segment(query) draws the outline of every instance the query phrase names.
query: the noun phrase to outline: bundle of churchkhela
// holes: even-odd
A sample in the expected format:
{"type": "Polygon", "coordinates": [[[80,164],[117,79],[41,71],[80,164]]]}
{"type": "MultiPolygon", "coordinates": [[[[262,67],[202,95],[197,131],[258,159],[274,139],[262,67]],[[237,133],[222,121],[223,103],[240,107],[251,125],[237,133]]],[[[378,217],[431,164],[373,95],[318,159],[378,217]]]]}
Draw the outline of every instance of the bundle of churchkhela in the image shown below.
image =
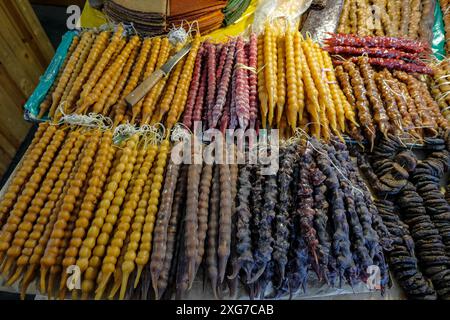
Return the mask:
{"type": "Polygon", "coordinates": [[[340,59],[334,59],[333,63],[338,64],[348,60],[355,62],[359,56],[365,55],[369,57],[368,61],[371,65],[384,68],[391,70],[399,70],[414,73],[432,74],[433,70],[423,61],[429,58],[431,50],[428,44],[413,40],[399,38],[385,37],[374,37],[370,36],[362,37],[350,34],[332,34],[325,39],[326,47],[323,48],[340,59]]]}
{"type": "Polygon", "coordinates": [[[197,273],[204,274],[216,298],[228,294],[235,298],[239,293],[238,288],[243,286],[251,298],[274,298],[308,291],[307,279],[313,277],[318,283],[327,284],[331,287],[340,287],[345,284],[354,285],[368,278],[371,265],[380,269],[380,286],[385,289],[389,281],[389,274],[383,251],[391,248],[391,237],[378,212],[369,192],[351,159],[344,143],[333,137],[330,144],[323,144],[314,138],[306,140],[292,140],[282,145],[279,152],[279,170],[272,172],[264,172],[265,167],[259,164],[190,164],[178,165],[170,163],[166,174],[165,191],[162,198],[154,233],[154,246],[149,268],[142,274],[153,286],[142,284],[136,291],[128,294],[137,298],[169,298],[174,294],[178,299],[186,296],[197,273]]]}
{"type": "Polygon", "coordinates": [[[373,192],[379,199],[376,204],[381,215],[394,240],[393,250],[387,253],[390,268],[402,287],[410,298],[424,299],[449,298],[450,286],[449,252],[450,220],[448,215],[450,211],[447,194],[441,193],[440,180],[448,170],[449,160],[448,135],[425,139],[425,158],[419,160],[401,141],[398,137],[389,135],[378,142],[372,153],[366,155],[356,152],[360,169],[369,183],[373,192]]]}
{"type": "Polygon", "coordinates": [[[337,31],[341,33],[351,34],[361,36],[383,36],[407,38],[414,40],[421,40],[422,42],[431,43],[432,37],[432,30],[434,22],[434,8],[437,1],[431,0],[397,0],[393,1],[379,0],[372,1],[364,0],[344,0],[337,31]]]}

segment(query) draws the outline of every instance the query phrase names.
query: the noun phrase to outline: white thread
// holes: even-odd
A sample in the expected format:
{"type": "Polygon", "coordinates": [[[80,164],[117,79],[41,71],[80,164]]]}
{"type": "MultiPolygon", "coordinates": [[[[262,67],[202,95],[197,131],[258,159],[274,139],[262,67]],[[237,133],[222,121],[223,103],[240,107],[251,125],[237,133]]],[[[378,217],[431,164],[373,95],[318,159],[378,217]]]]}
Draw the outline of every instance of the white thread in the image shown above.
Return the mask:
{"type": "Polygon", "coordinates": [[[181,123],[177,123],[173,128],[171,134],[171,140],[174,142],[178,142],[183,141],[189,139],[192,134],[192,132],[185,124],[181,123]]]}
{"type": "Polygon", "coordinates": [[[124,124],[122,124],[116,127],[113,134],[113,141],[121,141],[126,138],[135,134],[136,133],[138,133],[138,131],[135,126],[132,125],[128,123],[124,124]]]}
{"type": "Polygon", "coordinates": [[[362,194],[363,195],[364,195],[363,191],[360,189],[354,186],[351,180],[349,180],[346,176],[341,170],[332,160],[327,153],[322,152],[316,149],[313,144],[309,141],[307,141],[307,145],[308,145],[318,153],[327,158],[335,169],[350,186],[353,189],[351,190],[356,190],[362,194]]]}
{"type": "Polygon", "coordinates": [[[113,125],[113,121],[108,117],[104,116],[100,114],[92,113],[87,114],[89,115],[75,114],[67,114],[64,112],[63,105],[65,103],[61,103],[57,110],[63,115],[59,121],[59,123],[65,123],[71,125],[77,125],[87,127],[95,128],[99,128],[104,131],[105,130],[111,129],[113,125]]]}
{"type": "Polygon", "coordinates": [[[450,109],[450,106],[445,107],[443,110],[442,108],[442,112],[444,112],[450,109]]]}
{"type": "Polygon", "coordinates": [[[254,73],[257,73],[257,71],[255,67],[251,67],[242,63],[236,63],[234,67],[236,71],[237,70],[240,69],[244,69],[254,73]]]}
{"type": "Polygon", "coordinates": [[[182,26],[182,23],[181,26],[178,28],[174,27],[168,34],[168,38],[170,43],[175,46],[176,44],[181,43],[185,43],[188,37],[188,33],[186,31],[182,26]]]}

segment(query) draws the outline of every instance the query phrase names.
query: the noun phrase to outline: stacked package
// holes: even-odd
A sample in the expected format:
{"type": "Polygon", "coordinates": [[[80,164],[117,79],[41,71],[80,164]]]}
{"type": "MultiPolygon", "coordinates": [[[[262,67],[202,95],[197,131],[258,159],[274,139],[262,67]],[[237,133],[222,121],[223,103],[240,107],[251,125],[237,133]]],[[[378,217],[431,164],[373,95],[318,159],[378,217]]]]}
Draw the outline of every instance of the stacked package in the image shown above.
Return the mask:
{"type": "Polygon", "coordinates": [[[105,2],[103,11],[113,22],[127,22],[132,23],[135,29],[140,33],[150,36],[162,34],[167,32],[175,26],[189,26],[195,21],[198,25],[199,30],[203,34],[208,33],[221,27],[225,19],[230,23],[238,19],[249,5],[249,0],[238,1],[216,0],[167,0],[147,1],[125,0],[111,0],[105,2]]]}
{"type": "Polygon", "coordinates": [[[104,12],[113,22],[131,22],[137,31],[146,35],[151,36],[162,34],[166,28],[165,18],[166,12],[166,1],[146,1],[124,0],[111,0],[104,3],[104,12]]]}
{"type": "Polygon", "coordinates": [[[168,27],[176,26],[187,23],[191,24],[192,22],[197,21],[201,33],[204,34],[208,33],[221,27],[224,17],[222,10],[227,4],[227,0],[170,0],[169,3],[167,22],[168,27]]]}

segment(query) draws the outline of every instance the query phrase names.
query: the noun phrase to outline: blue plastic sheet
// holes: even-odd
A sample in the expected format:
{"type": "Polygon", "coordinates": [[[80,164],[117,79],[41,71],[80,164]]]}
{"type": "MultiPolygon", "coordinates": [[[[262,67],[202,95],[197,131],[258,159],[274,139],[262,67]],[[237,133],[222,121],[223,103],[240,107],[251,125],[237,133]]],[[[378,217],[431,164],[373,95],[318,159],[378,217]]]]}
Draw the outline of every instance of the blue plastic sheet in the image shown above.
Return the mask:
{"type": "Polygon", "coordinates": [[[78,31],[68,31],[63,36],[61,42],[56,51],[55,54],[45,72],[43,76],[40,77],[40,81],[32,94],[29,98],[24,107],[25,111],[24,116],[25,120],[29,121],[38,122],[48,120],[47,116],[38,120],[37,115],[39,114],[41,102],[45,99],[47,93],[55,80],[62,65],[66,57],[69,48],[75,35],[77,35],[78,31]]]}
{"type": "Polygon", "coordinates": [[[439,60],[443,60],[445,57],[445,31],[443,19],[443,16],[439,2],[439,0],[436,0],[435,11],[434,10],[435,19],[432,32],[433,32],[432,46],[432,50],[435,57],[439,60]]]}

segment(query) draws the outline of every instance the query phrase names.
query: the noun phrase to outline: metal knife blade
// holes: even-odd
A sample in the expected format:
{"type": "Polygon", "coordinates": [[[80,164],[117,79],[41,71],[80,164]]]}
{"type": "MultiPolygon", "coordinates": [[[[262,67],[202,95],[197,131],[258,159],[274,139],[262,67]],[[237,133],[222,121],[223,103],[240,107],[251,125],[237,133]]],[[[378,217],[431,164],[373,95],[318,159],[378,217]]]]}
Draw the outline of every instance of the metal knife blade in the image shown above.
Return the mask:
{"type": "Polygon", "coordinates": [[[166,75],[168,75],[175,65],[189,52],[193,44],[189,43],[180,50],[174,55],[160,68],[165,74],[166,75]]]}
{"type": "Polygon", "coordinates": [[[192,45],[189,43],[180,50],[174,55],[160,68],[156,70],[135,89],[131,93],[125,97],[125,101],[127,102],[130,107],[138,103],[151,89],[163,76],[167,76],[173,68],[190,50],[192,45]]]}

